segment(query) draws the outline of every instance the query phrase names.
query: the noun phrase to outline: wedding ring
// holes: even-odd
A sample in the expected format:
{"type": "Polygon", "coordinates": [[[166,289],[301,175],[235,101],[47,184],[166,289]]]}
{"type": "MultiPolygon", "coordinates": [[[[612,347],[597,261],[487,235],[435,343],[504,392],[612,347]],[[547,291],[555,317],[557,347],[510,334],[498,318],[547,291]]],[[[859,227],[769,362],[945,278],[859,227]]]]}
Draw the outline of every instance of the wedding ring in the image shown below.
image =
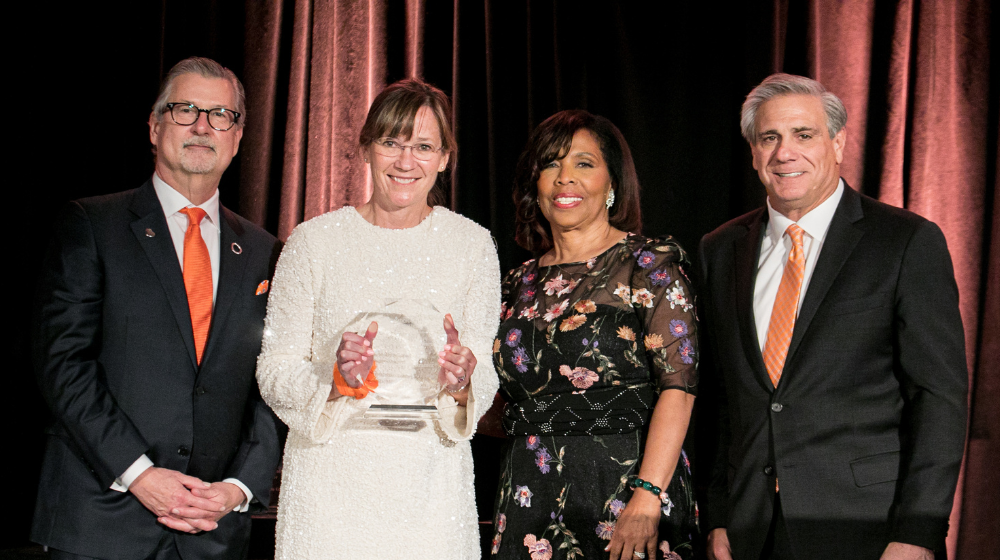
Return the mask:
{"type": "Polygon", "coordinates": [[[466,379],[466,375],[463,374],[463,375],[457,378],[457,379],[459,383],[463,383],[466,379]]]}
{"type": "Polygon", "coordinates": [[[643,552],[633,551],[633,555],[637,558],[641,560],[645,560],[645,559],[647,555],[643,552]]]}

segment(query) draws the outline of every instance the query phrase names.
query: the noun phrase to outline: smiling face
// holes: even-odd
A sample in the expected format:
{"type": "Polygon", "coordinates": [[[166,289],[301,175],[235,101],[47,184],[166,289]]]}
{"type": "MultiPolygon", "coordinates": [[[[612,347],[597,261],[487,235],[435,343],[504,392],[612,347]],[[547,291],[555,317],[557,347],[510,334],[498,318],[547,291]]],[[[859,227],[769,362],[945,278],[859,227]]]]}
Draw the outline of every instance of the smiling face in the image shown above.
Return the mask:
{"type": "Polygon", "coordinates": [[[608,210],[605,203],[609,191],[612,187],[611,177],[598,141],[588,129],[580,129],[574,134],[568,153],[561,158],[548,163],[541,169],[537,183],[537,200],[542,213],[548,221],[554,233],[583,228],[597,224],[608,225],[608,210]]]}
{"type": "MultiPolygon", "coordinates": [[[[218,180],[237,152],[242,133],[242,127],[238,125],[227,131],[218,131],[209,126],[207,114],[201,113],[194,125],[177,125],[168,111],[161,115],[151,114],[149,122],[150,128],[150,141],[156,146],[156,169],[159,176],[170,185],[182,184],[184,175],[203,175],[214,176],[218,180]]],[[[169,102],[190,103],[204,109],[211,109],[221,107],[233,110],[236,104],[235,95],[231,82],[222,78],[207,78],[197,74],[189,73],[178,76],[172,83],[169,102]]]]}
{"type": "MultiPolygon", "coordinates": [[[[444,171],[449,158],[449,153],[438,150],[427,162],[414,158],[412,149],[404,149],[398,156],[392,157],[381,155],[369,145],[365,151],[370,166],[373,182],[372,202],[386,210],[392,211],[415,207],[423,208],[428,206],[427,197],[436,180],[439,172],[444,171]]],[[[397,144],[409,146],[426,144],[436,149],[442,147],[441,129],[431,108],[427,106],[421,106],[414,116],[413,130],[409,138],[394,138],[397,144]]]]}
{"type": "Polygon", "coordinates": [[[846,139],[846,129],[841,129],[832,139],[828,132],[826,115],[819,97],[795,94],[775,97],[760,105],[756,118],[756,140],[751,146],[753,165],[766,189],[771,206],[790,219],[796,221],[820,204],[836,190],[840,177],[839,166],[843,158],[843,149],[846,139]]]}

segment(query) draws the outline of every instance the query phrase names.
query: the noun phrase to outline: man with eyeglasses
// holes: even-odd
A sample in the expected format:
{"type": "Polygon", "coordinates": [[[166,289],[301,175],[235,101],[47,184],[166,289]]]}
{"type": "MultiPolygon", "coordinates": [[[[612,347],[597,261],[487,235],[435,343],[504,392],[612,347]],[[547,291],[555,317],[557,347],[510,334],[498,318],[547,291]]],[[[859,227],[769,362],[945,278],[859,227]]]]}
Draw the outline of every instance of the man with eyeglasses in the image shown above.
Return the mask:
{"type": "Polygon", "coordinates": [[[51,559],[174,558],[244,558],[251,524],[247,511],[266,508],[273,475],[280,456],[280,424],[259,397],[255,376],[270,277],[280,248],[275,237],[219,205],[218,182],[239,148],[245,111],[243,87],[231,71],[206,58],[188,58],[173,67],[164,80],[148,123],[156,160],[153,177],[138,189],[71,202],[63,214],[40,277],[32,353],[39,385],[55,419],[47,434],[45,456],[31,538],[49,547],[51,559]]]}

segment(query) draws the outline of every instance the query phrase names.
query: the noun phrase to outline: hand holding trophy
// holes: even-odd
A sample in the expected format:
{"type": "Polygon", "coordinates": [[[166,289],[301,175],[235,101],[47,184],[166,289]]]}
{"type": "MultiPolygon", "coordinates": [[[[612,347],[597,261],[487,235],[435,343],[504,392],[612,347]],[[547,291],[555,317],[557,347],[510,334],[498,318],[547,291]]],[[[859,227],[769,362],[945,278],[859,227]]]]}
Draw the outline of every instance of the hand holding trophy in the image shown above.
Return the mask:
{"type": "Polygon", "coordinates": [[[356,393],[350,390],[365,387],[368,391],[362,390],[363,396],[377,386],[374,375],[374,351],[372,345],[378,331],[378,322],[372,321],[363,336],[352,332],[346,332],[342,335],[341,342],[336,352],[337,361],[334,373],[334,380],[328,400],[331,400],[348,392],[356,393]]]}
{"type": "Polygon", "coordinates": [[[477,362],[475,355],[468,347],[461,346],[457,329],[450,314],[446,314],[444,320],[444,329],[447,337],[445,346],[442,351],[438,353],[438,362],[441,366],[438,376],[439,383],[463,406],[467,404],[468,387],[477,362]]]}

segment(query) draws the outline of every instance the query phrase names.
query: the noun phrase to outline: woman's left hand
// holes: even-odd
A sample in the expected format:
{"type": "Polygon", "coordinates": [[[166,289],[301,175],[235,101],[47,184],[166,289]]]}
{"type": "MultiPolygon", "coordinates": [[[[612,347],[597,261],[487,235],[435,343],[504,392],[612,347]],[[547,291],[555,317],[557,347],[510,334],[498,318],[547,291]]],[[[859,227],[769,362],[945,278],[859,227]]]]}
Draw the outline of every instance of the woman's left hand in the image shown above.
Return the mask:
{"type": "Polygon", "coordinates": [[[461,403],[464,399],[459,399],[459,394],[467,395],[467,388],[477,363],[476,357],[468,347],[461,346],[458,332],[450,314],[446,314],[444,321],[444,329],[447,336],[447,340],[443,350],[438,353],[438,361],[441,367],[438,375],[439,383],[446,386],[449,392],[461,403]]]}
{"type": "Polygon", "coordinates": [[[634,489],[633,494],[626,507],[617,520],[611,541],[605,550],[610,552],[610,560],[639,560],[643,558],[650,560],[655,558],[661,504],[658,496],[641,489],[634,489]]]}

